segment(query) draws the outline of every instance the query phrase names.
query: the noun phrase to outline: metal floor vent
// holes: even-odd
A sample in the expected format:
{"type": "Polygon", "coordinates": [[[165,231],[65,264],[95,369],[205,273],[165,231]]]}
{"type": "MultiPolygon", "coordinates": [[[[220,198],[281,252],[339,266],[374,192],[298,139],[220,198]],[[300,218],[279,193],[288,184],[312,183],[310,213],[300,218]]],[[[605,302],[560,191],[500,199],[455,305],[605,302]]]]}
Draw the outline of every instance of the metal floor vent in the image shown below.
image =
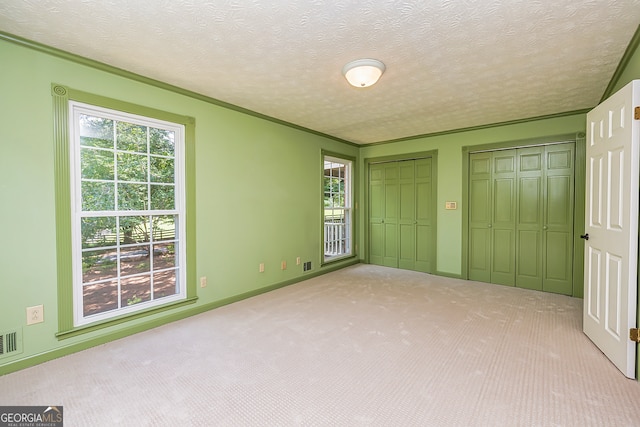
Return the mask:
{"type": "Polygon", "coordinates": [[[6,331],[1,333],[0,334],[0,357],[7,356],[18,353],[22,352],[22,341],[19,335],[18,331],[6,331]]]}

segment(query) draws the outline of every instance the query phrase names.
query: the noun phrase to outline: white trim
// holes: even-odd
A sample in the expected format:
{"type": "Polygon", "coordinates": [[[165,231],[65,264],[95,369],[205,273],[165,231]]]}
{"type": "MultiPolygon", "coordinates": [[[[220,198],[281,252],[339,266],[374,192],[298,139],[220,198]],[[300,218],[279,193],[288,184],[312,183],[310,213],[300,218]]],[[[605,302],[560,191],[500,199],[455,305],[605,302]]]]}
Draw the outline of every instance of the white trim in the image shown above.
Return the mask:
{"type": "MultiPolygon", "coordinates": [[[[353,208],[352,204],[353,194],[353,161],[329,155],[323,155],[323,163],[326,167],[326,162],[332,163],[331,167],[339,165],[343,165],[345,169],[344,178],[344,206],[336,207],[324,208],[324,191],[323,194],[323,213],[322,217],[323,225],[322,239],[323,245],[323,262],[331,261],[353,255],[353,249],[354,245],[353,238],[353,208]],[[344,232],[340,231],[333,234],[339,240],[331,241],[327,241],[327,234],[329,229],[336,228],[327,223],[326,217],[327,211],[344,211],[344,232]]],[[[323,187],[325,177],[324,173],[327,169],[323,166],[323,187]]]]}
{"type": "MultiPolygon", "coordinates": [[[[69,105],[71,208],[72,206],[72,246],[74,326],[77,327],[131,313],[155,306],[186,299],[186,219],[184,155],[185,139],[185,130],[183,125],[91,105],[70,100],[69,105]],[[174,132],[174,156],[152,155],[148,145],[146,153],[140,153],[147,157],[147,176],[145,182],[132,182],[136,184],[146,185],[149,191],[151,185],[174,186],[175,210],[118,210],[117,184],[131,182],[118,180],[117,169],[114,169],[114,180],[84,180],[88,182],[108,182],[114,184],[114,210],[100,211],[82,211],[81,188],[81,172],[79,120],[79,114],[91,115],[116,121],[174,132]],[[117,261],[118,301],[120,308],[84,317],[82,257],[88,250],[82,248],[81,225],[82,218],[101,217],[116,217],[143,216],[151,218],[157,216],[176,216],[176,238],[159,242],[176,244],[176,267],[153,270],[151,264],[148,272],[120,277],[120,257],[117,261]],[[121,306],[121,297],[120,280],[132,277],[148,275],[152,285],[154,273],[164,272],[175,270],[178,292],[173,295],[128,306],[121,306]],[[165,158],[174,158],[174,183],[150,182],[150,162],[152,157],[165,158]]],[[[109,249],[148,245],[152,252],[154,243],[152,233],[148,242],[133,244],[118,244],[99,249],[109,249]]],[[[114,143],[114,148],[104,148],[96,147],[95,149],[114,153],[114,157],[124,150],[118,150],[114,143]]],[[[120,240],[120,229],[116,226],[116,242],[120,240]]],[[[106,279],[95,283],[109,282],[106,279]]]]}

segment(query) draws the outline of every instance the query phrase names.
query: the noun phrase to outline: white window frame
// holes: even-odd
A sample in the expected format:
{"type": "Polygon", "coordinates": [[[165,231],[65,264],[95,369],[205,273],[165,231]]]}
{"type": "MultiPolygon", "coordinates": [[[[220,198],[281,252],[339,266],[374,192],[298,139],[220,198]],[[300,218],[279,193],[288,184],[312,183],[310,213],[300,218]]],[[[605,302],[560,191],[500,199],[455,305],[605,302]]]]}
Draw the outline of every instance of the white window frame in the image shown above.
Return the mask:
{"type": "Polygon", "coordinates": [[[353,249],[354,245],[353,238],[354,234],[353,225],[353,161],[349,159],[330,154],[323,154],[323,194],[322,198],[323,204],[323,212],[322,216],[323,226],[323,231],[322,235],[323,243],[323,262],[326,263],[355,255],[353,249]],[[344,176],[344,206],[327,207],[324,205],[325,199],[324,185],[327,163],[334,164],[344,165],[345,169],[344,176]],[[344,211],[344,230],[339,226],[328,220],[328,216],[336,217],[328,214],[336,212],[334,211],[344,211]]]}
{"type": "MultiPolygon", "coordinates": [[[[185,169],[185,129],[184,125],[75,101],[69,101],[69,112],[71,207],[71,220],[73,296],[73,311],[74,327],[82,326],[145,310],[154,307],[187,299],[186,266],[186,234],[185,169]],[[177,292],[172,295],[125,306],[121,305],[120,271],[117,272],[118,286],[118,308],[112,310],[84,316],[83,289],[81,220],[85,217],[116,216],[157,216],[159,215],[172,215],[176,217],[175,242],[175,264],[177,292]],[[114,210],[82,212],[81,173],[79,118],[80,114],[85,114],[174,132],[174,183],[175,189],[174,198],[175,202],[174,209],[166,210],[119,210],[114,205],[114,210]]],[[[149,243],[153,249],[153,239],[151,235],[149,243]]],[[[114,175],[114,181],[118,182],[114,175]]],[[[153,277],[152,271],[149,277],[153,277]]]]}

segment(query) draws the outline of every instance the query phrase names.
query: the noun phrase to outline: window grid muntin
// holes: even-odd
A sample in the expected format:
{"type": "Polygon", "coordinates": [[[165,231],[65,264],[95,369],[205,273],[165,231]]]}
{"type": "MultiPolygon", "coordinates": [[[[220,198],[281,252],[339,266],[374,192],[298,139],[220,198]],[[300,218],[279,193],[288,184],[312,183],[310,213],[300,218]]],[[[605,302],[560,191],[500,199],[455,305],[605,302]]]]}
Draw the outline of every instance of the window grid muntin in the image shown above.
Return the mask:
{"type": "Polygon", "coordinates": [[[70,106],[70,130],[72,142],[71,159],[72,205],[74,209],[73,240],[72,246],[74,267],[74,324],[77,326],[146,308],[150,306],[186,298],[186,288],[185,232],[184,215],[184,184],[183,159],[185,134],[183,125],[125,113],[71,101],[70,106]],[[145,216],[149,222],[154,217],[173,216],[174,240],[154,240],[153,227],[149,228],[149,237],[147,241],[122,244],[120,217],[145,216]],[[116,245],[82,248],[81,219],[91,217],[116,217],[116,245]],[[108,248],[115,250],[117,255],[116,276],[85,283],[82,262],[84,253],[103,251],[108,248]],[[113,152],[114,180],[86,179],[82,177],[81,153],[84,148],[113,152]],[[117,280],[117,309],[111,309],[88,316],[84,316],[84,291],[87,286],[93,285],[107,284],[117,280]],[[111,147],[98,147],[81,143],[81,134],[79,120],[80,114],[112,121],[113,134],[111,147]],[[115,195],[113,210],[82,211],[82,182],[99,182],[111,184],[115,195]],[[122,307],[122,281],[130,277],[149,276],[148,290],[151,297],[148,303],[135,304],[140,307],[122,307]],[[118,181],[118,153],[139,154],[146,156],[146,181],[118,181]],[[145,127],[146,152],[122,150],[117,147],[118,121],[145,127]],[[149,250],[149,270],[144,272],[133,274],[122,274],[121,249],[145,245],[149,250]],[[138,210],[119,209],[118,188],[119,183],[146,184],[145,209],[138,210]],[[149,204],[152,198],[151,185],[173,187],[173,209],[154,210],[149,204]],[[173,183],[152,181],[151,158],[171,159],[173,163],[173,183]],[[155,245],[173,244],[173,267],[154,270],[155,245]],[[175,279],[176,294],[154,297],[155,283],[155,275],[167,272],[173,272],[169,277],[175,279]],[[152,130],[164,133],[172,147],[173,155],[151,153],[152,142],[150,136],[152,130]]]}

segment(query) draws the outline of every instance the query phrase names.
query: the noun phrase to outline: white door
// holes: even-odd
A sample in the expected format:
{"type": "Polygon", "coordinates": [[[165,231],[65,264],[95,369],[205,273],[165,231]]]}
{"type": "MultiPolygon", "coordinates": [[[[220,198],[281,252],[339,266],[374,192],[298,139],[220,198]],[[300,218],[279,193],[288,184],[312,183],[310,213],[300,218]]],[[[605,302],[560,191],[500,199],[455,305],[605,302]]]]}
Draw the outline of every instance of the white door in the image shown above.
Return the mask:
{"type": "Polygon", "coordinates": [[[637,290],[639,167],[640,121],[634,119],[634,107],[640,106],[640,79],[630,83],[587,114],[586,169],[586,209],[585,234],[589,234],[585,246],[585,269],[583,327],[585,333],[622,372],[626,377],[635,378],[636,344],[629,339],[629,329],[636,327],[637,290]]]}

